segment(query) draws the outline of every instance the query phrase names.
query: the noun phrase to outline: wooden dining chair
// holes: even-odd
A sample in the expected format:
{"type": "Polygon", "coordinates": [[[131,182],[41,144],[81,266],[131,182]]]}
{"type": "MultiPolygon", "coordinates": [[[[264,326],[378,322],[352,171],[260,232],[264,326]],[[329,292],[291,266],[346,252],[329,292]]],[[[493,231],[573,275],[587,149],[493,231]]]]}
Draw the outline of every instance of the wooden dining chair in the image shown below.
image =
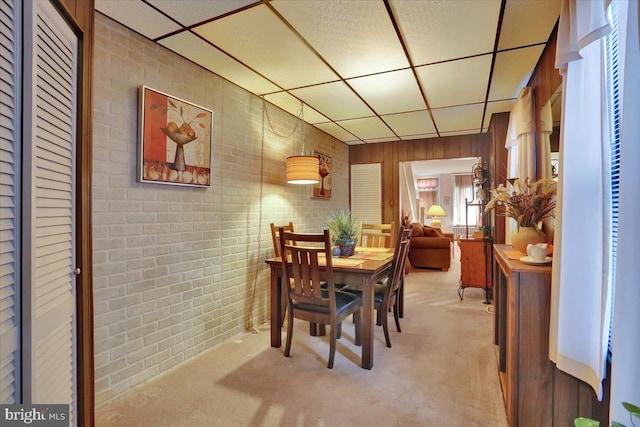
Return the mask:
{"type": "Polygon", "coordinates": [[[327,368],[333,368],[336,346],[342,322],[347,316],[354,315],[355,321],[355,341],[358,346],[360,342],[360,326],[362,314],[362,300],[361,296],[348,293],[343,293],[337,290],[333,278],[333,274],[330,235],[327,229],[321,234],[313,234],[288,232],[280,228],[280,251],[291,255],[291,262],[282,257],[283,289],[287,299],[288,312],[287,335],[284,355],[289,358],[292,341],[294,318],[307,321],[311,324],[330,325],[330,352],[327,368]],[[320,262],[323,257],[327,265],[325,270],[321,275],[320,262]],[[324,282],[327,288],[321,287],[324,282]]]}
{"type": "MultiPolygon", "coordinates": [[[[391,344],[388,327],[388,312],[393,311],[397,331],[401,332],[399,320],[400,315],[399,308],[399,299],[404,277],[404,268],[411,240],[412,228],[405,228],[401,226],[397,238],[391,268],[388,276],[383,279],[374,286],[374,306],[376,310],[376,324],[383,327],[387,347],[391,348],[391,344]]],[[[361,295],[362,293],[360,289],[350,286],[346,286],[340,290],[346,293],[352,293],[356,295],[361,295]]]]}
{"type": "MultiPolygon", "coordinates": [[[[294,232],[294,227],[293,222],[290,221],[288,224],[282,225],[275,225],[274,223],[270,223],[271,232],[274,251],[274,257],[279,257],[281,252],[280,251],[280,229],[290,232],[294,232]]],[[[283,293],[282,307],[282,311],[280,317],[280,326],[284,325],[284,321],[286,316],[286,301],[283,293]]]]}
{"type": "Polygon", "coordinates": [[[294,227],[293,222],[290,221],[288,224],[282,225],[276,225],[273,223],[270,224],[272,239],[273,246],[274,250],[274,257],[280,257],[280,246],[279,229],[281,228],[286,231],[290,232],[294,232],[294,227]]]}
{"type": "Polygon", "coordinates": [[[392,248],[394,243],[395,233],[395,222],[393,222],[386,224],[362,224],[358,243],[360,247],[379,248],[392,248]]]}

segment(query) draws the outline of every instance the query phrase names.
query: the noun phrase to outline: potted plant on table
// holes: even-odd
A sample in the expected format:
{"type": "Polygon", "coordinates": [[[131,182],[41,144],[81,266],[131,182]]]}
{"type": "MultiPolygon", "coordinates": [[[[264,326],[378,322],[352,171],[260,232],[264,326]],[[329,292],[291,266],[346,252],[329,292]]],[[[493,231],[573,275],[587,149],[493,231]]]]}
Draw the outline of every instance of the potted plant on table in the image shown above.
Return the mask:
{"type": "Polygon", "coordinates": [[[354,253],[360,231],[360,225],[359,221],[356,221],[349,210],[341,210],[341,211],[330,216],[327,221],[327,225],[331,234],[333,243],[340,247],[340,256],[352,256],[354,253]]]}

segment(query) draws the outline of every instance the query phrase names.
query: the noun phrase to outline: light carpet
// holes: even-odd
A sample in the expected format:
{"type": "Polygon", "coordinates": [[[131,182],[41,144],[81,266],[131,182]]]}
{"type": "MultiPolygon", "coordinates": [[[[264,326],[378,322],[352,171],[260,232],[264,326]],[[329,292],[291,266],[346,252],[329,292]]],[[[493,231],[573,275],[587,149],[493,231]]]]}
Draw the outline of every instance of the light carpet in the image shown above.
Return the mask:
{"type": "Polygon", "coordinates": [[[307,323],[296,320],[290,359],[283,356],[283,348],[271,348],[268,324],[243,334],[200,355],[96,410],[96,426],[438,426],[480,426],[501,427],[507,425],[493,343],[493,317],[491,306],[483,304],[484,294],[482,289],[466,288],[463,302],[457,296],[460,267],[456,259],[448,273],[415,269],[406,277],[405,314],[401,321],[402,333],[396,333],[392,315],[389,320],[392,348],[386,348],[381,326],[374,329],[374,368],[369,371],[360,368],[360,348],[353,344],[353,323],[349,320],[343,324],[343,336],[338,342],[334,369],[326,369],[329,348],[328,337],[309,337],[307,323]]]}

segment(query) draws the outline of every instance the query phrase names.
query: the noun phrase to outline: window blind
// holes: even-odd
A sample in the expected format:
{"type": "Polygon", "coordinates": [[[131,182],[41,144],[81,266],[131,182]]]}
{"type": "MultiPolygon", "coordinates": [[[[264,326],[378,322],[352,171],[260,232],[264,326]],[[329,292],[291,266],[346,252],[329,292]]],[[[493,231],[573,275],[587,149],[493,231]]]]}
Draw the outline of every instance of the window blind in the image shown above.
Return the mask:
{"type": "MultiPolygon", "coordinates": [[[[609,126],[610,138],[611,212],[611,252],[612,298],[614,298],[615,292],[617,251],[618,217],[620,158],[620,110],[621,102],[619,90],[618,22],[617,3],[612,2],[610,8],[612,27],[612,31],[605,39],[605,61],[607,88],[607,106],[610,122],[609,126]]],[[[613,319],[613,311],[612,309],[608,343],[608,359],[611,360],[611,354],[613,319]]]]}

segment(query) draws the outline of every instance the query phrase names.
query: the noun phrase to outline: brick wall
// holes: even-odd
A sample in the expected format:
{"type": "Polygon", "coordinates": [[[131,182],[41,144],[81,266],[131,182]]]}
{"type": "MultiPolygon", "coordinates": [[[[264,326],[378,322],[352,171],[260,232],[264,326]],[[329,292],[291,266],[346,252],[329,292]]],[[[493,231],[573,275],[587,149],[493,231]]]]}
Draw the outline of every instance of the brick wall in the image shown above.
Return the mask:
{"type": "MultiPolygon", "coordinates": [[[[306,153],[314,149],[333,157],[332,200],[311,199],[311,187],[286,185],[285,158],[301,151],[300,132],[289,138],[277,137],[265,123],[264,154],[262,158],[263,105],[260,98],[184,59],[101,15],[96,13],[93,116],[93,215],[96,399],[98,405],[214,346],[269,319],[268,289],[269,273],[263,261],[273,253],[269,224],[293,221],[299,231],[320,231],[328,215],[348,205],[348,146],[306,124],[304,129],[306,153]],[[210,109],[214,112],[212,186],[206,189],[136,182],[138,91],[142,84],[210,109]]],[[[296,125],[296,117],[268,104],[272,124],[279,134],[288,134],[296,125]]]]}

